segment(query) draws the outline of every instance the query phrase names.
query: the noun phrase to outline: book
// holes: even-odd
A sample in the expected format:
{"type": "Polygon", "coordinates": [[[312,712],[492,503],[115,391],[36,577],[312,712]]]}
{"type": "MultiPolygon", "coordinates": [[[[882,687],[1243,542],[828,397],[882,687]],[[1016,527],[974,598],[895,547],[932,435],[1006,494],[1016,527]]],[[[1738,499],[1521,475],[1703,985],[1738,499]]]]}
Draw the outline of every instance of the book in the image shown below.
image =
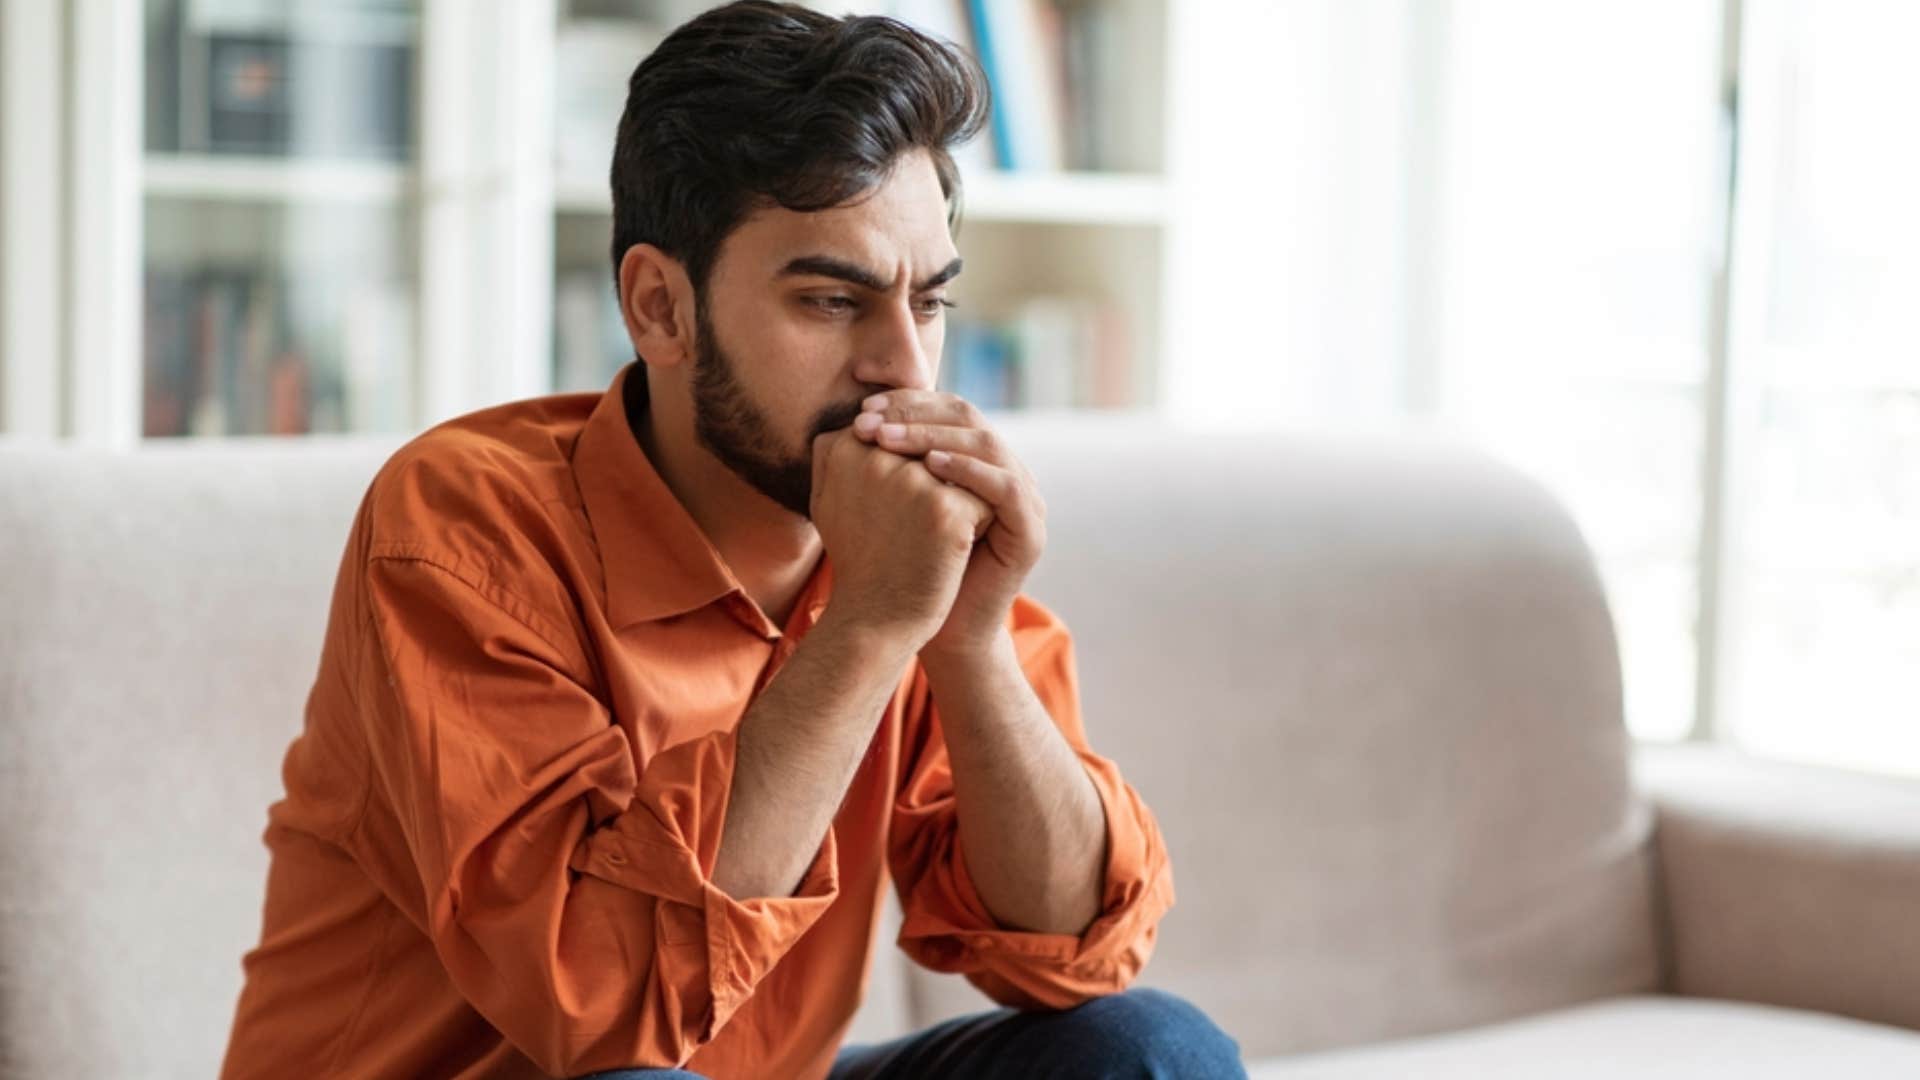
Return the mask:
{"type": "Polygon", "coordinates": [[[1117,21],[1118,17],[1111,4],[1080,2],[1061,8],[1061,106],[1064,118],[1066,167],[1071,170],[1102,171],[1125,168],[1116,149],[1125,143],[1127,125],[1137,121],[1118,105],[1128,99],[1125,81],[1130,76],[1117,51],[1121,43],[1117,21]]]}
{"type": "Polygon", "coordinates": [[[974,41],[993,91],[994,105],[991,125],[999,167],[1013,171],[1057,171],[1064,168],[1062,98],[1064,47],[1057,11],[1049,0],[968,0],[974,41]]]}
{"type": "Polygon", "coordinates": [[[230,434],[233,426],[233,379],[237,368],[244,298],[244,279],[232,270],[208,268],[199,273],[196,308],[195,367],[195,399],[189,415],[187,434],[204,437],[230,434]]]}
{"type": "Polygon", "coordinates": [[[278,347],[282,323],[275,305],[279,291],[273,276],[256,273],[245,276],[240,285],[240,294],[244,299],[236,346],[229,419],[230,430],[239,434],[258,434],[270,430],[269,370],[278,347]]]}
{"type": "Polygon", "coordinates": [[[196,320],[194,284],[185,273],[166,268],[149,268],[145,276],[143,292],[142,432],[149,437],[179,436],[187,432],[188,413],[196,398],[195,341],[196,320]]]}
{"type": "Polygon", "coordinates": [[[266,433],[276,435],[306,434],[310,430],[312,417],[310,369],[305,354],[296,349],[285,349],[275,357],[268,368],[267,394],[268,408],[266,433]]]}
{"type": "Polygon", "coordinates": [[[984,409],[1015,409],[1126,408],[1135,405],[1129,324],[1125,309],[1108,299],[1082,296],[1035,296],[996,316],[950,322],[939,383],[941,389],[956,393],[984,409]]]}
{"type": "Polygon", "coordinates": [[[147,436],[285,434],[348,430],[402,431],[411,425],[414,339],[414,289],[403,280],[360,280],[319,273],[296,279],[252,264],[216,263],[186,269],[154,268],[147,272],[143,302],[143,431],[147,436]]]}
{"type": "Polygon", "coordinates": [[[1064,409],[1077,404],[1087,360],[1082,331],[1083,307],[1074,301],[1055,297],[1037,297],[1022,304],[1013,320],[1012,331],[1016,342],[1017,368],[1017,406],[1032,409],[1064,409]]]}
{"type": "Polygon", "coordinates": [[[1118,304],[1108,303],[1096,306],[1090,314],[1089,357],[1083,403],[1092,408],[1117,409],[1134,407],[1138,402],[1132,353],[1133,345],[1127,311],[1118,304]]]}
{"type": "Polygon", "coordinates": [[[1006,409],[1014,406],[1014,344],[1011,333],[1003,326],[991,322],[956,320],[948,326],[945,351],[939,383],[946,391],[957,394],[980,408],[988,410],[1006,409]]]}

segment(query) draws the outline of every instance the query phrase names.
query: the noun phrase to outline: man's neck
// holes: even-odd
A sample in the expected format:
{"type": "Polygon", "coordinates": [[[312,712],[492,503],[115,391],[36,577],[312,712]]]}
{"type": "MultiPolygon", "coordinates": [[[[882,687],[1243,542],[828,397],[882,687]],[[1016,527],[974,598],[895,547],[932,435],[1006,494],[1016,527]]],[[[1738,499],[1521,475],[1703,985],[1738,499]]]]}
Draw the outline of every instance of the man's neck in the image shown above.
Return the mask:
{"type": "MultiPolygon", "coordinates": [[[[650,396],[629,415],[643,453],[754,602],[775,626],[784,626],[794,602],[816,568],[823,549],[817,532],[809,520],[794,514],[757,491],[713,455],[696,438],[690,413],[661,406],[659,397],[650,396]]],[[[636,368],[627,378],[645,380],[646,371],[636,368]]]]}

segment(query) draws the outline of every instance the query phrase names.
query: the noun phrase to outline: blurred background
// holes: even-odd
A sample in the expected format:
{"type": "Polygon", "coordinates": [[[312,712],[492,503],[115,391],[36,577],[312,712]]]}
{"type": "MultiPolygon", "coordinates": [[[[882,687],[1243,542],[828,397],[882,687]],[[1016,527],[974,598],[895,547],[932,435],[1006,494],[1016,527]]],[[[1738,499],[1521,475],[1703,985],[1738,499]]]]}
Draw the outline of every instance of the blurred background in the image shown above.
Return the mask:
{"type": "MultiPolygon", "coordinates": [[[[966,175],[962,278],[941,376],[948,386],[998,410],[1137,410],[1191,428],[1443,429],[1476,442],[1541,479],[1569,505],[1599,557],[1622,640],[1630,727],[1640,739],[1730,741],[1758,753],[1920,776],[1920,137],[1911,113],[1920,96],[1920,3],[1883,0],[877,0],[815,7],[898,16],[976,51],[997,95],[993,129],[959,155],[966,175]]],[[[613,303],[606,170],[629,73],[660,37],[707,4],[640,0],[0,0],[0,435],[124,446],[165,439],[403,433],[503,399],[601,387],[631,356],[613,303]]]]}

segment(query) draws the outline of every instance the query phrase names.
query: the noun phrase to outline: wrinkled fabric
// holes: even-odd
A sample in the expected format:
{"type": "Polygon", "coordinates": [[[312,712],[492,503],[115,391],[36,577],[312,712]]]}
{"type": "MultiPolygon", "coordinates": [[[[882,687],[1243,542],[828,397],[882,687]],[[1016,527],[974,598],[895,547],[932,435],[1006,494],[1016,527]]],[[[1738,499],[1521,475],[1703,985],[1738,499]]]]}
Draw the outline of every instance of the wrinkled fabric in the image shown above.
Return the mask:
{"type": "Polygon", "coordinates": [[[979,899],[960,854],[950,771],[936,707],[917,663],[902,677],[828,832],[792,897],[735,899],[712,884],[741,717],[820,616],[831,596],[832,567],[824,557],[781,627],[755,606],[644,456],[628,417],[644,404],[644,379],[631,364],[605,393],[550,396],[478,412],[433,428],[394,454],[369,487],[346,545],[305,724],[282,765],[286,796],[270,808],[264,839],[271,856],[260,943],[250,951],[222,1077],[340,1076],[563,1077],[616,1068],[682,1066],[711,1077],[825,1077],[862,994],[886,881],[894,881],[906,913],[898,945],[928,968],[962,973],[1001,1004],[1060,1009],[1125,988],[1145,963],[1173,891],[1166,851],[1152,815],[1113,765],[1087,747],[1068,629],[1025,596],[1010,615],[1018,657],[1036,693],[1091,775],[1106,810],[1108,852],[1102,912],[1082,936],[1029,933],[1000,928],[979,899]]]}

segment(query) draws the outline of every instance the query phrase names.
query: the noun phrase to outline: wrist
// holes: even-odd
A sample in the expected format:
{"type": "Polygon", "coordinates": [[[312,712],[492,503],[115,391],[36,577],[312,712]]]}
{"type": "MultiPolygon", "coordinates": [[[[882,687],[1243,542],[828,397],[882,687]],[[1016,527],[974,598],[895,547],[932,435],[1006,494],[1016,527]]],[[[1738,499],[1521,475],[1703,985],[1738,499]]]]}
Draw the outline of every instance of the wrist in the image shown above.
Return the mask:
{"type": "Polygon", "coordinates": [[[809,633],[806,640],[827,642],[855,666],[871,663],[878,669],[896,671],[909,664],[928,636],[907,625],[893,624],[865,618],[845,606],[837,607],[830,603],[809,633]]]}
{"type": "Polygon", "coordinates": [[[1017,668],[1017,656],[1009,629],[1002,623],[983,634],[949,638],[936,637],[919,650],[919,659],[930,681],[937,684],[971,672],[976,672],[996,663],[1013,663],[1017,668]]]}

